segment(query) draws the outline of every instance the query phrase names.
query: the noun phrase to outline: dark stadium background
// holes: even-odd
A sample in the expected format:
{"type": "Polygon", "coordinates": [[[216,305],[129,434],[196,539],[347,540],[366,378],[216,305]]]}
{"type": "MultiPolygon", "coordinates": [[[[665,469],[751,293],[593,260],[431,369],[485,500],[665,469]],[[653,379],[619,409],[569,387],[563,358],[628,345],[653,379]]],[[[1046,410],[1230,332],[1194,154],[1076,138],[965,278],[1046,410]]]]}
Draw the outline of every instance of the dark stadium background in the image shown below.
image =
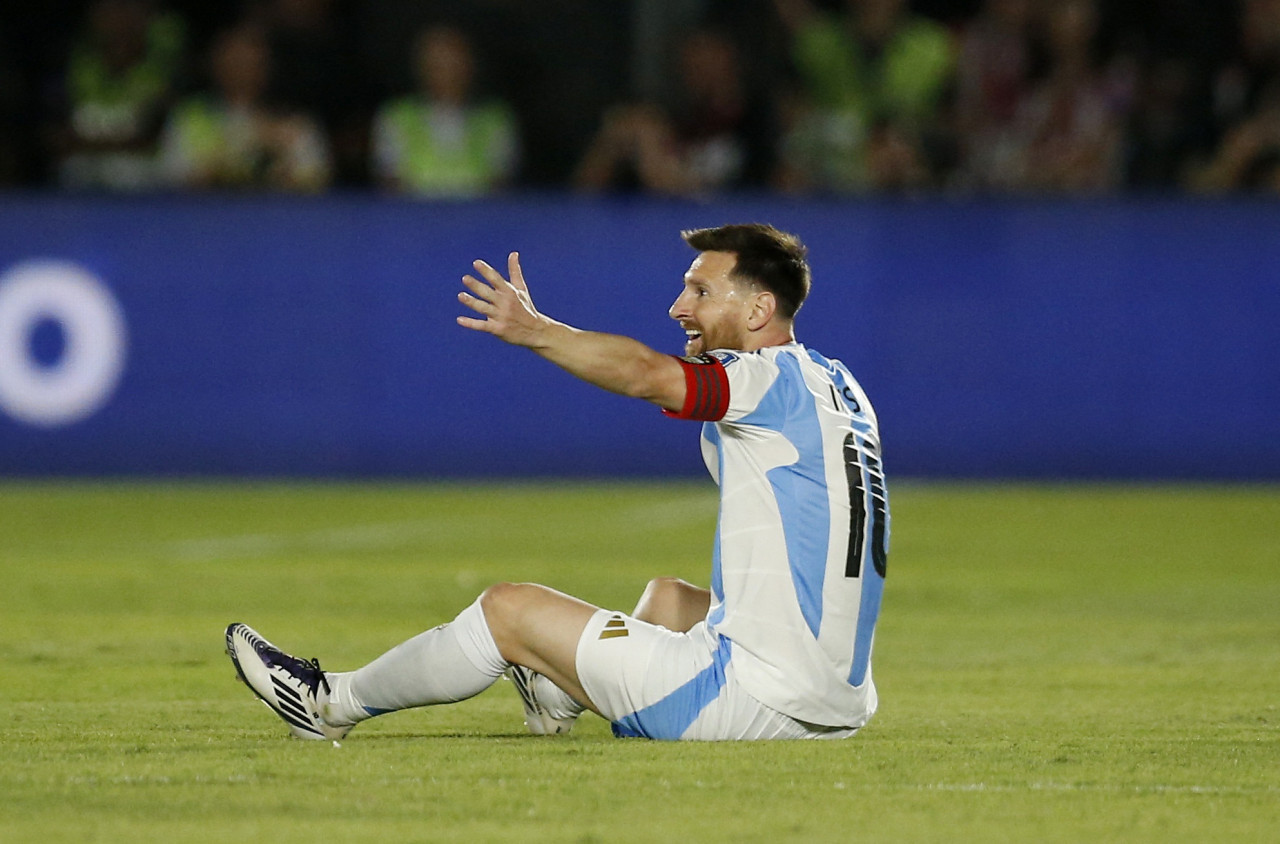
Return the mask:
{"type": "MultiPolygon", "coordinates": [[[[519,248],[538,304],[553,316],[584,326],[631,333],[660,348],[678,351],[681,337],[664,315],[690,254],[675,235],[683,228],[756,218],[794,229],[811,244],[816,286],[799,324],[801,340],[849,363],[879,407],[890,471],[920,477],[1244,479],[1280,478],[1280,246],[1277,196],[1256,189],[1202,193],[1182,183],[1120,183],[1100,192],[969,191],[946,185],[854,195],[778,192],[766,187],[679,198],[622,190],[587,197],[572,190],[568,176],[608,105],[661,91],[673,37],[692,22],[733,32],[748,52],[753,79],[782,84],[791,72],[767,2],[375,2],[330,4],[343,84],[314,91],[338,128],[366,121],[377,103],[410,85],[404,56],[418,27],[445,18],[476,37],[486,90],[509,100],[520,118],[525,156],[515,184],[501,194],[470,200],[418,200],[377,191],[360,156],[336,162],[333,185],[320,197],[255,193],[89,193],[60,187],[47,138],[57,115],[62,70],[89,4],[23,1],[0,10],[0,279],[40,261],[68,262],[94,275],[118,302],[127,328],[119,376],[89,416],[36,424],[0,401],[0,474],[429,477],[540,475],[691,475],[700,471],[691,428],[661,419],[648,408],[586,388],[530,356],[454,327],[456,281],[477,256],[498,263],[519,248]],[[500,433],[477,437],[477,423],[500,433]]],[[[1101,0],[1097,55],[1151,64],[1175,56],[1194,76],[1192,108],[1204,108],[1240,52],[1242,3],[1144,3],[1101,0]]],[[[77,329],[56,313],[32,316],[8,337],[10,356],[33,379],[56,376],[77,329]]],[[[189,39],[184,91],[201,89],[201,53],[218,30],[270,4],[157,3],[185,20],[189,39]]],[[[979,2],[913,3],[913,9],[961,33],[979,2]]]]}

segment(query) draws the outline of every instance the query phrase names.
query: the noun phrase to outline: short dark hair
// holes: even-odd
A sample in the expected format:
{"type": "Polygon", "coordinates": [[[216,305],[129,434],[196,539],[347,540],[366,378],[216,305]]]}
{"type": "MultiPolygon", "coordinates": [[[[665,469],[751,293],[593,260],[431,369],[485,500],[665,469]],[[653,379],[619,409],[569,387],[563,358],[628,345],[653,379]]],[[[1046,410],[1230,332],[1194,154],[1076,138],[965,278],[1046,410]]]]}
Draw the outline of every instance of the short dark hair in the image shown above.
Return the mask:
{"type": "Polygon", "coordinates": [[[732,276],[758,283],[775,295],[781,316],[791,319],[802,305],[810,290],[810,269],[806,259],[807,249],[796,236],[782,231],[768,224],[750,223],[682,231],[681,235],[685,242],[700,252],[712,251],[736,253],[736,261],[732,276]]]}

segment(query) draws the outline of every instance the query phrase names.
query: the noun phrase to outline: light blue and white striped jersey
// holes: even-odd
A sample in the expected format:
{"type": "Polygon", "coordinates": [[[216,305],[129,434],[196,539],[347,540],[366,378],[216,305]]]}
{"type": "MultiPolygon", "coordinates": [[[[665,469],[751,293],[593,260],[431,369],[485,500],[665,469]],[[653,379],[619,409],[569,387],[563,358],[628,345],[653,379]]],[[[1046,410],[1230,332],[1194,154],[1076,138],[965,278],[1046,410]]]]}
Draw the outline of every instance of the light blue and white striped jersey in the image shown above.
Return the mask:
{"type": "Polygon", "coordinates": [[[820,725],[857,727],[867,722],[878,703],[871,670],[872,643],[882,595],[889,538],[889,511],[876,414],[862,389],[843,364],[794,343],[747,352],[717,350],[709,354],[723,366],[729,397],[722,418],[703,423],[702,454],[720,489],[720,509],[715,540],[708,630],[730,640],[735,673],[744,689],[761,702],[796,719],[820,725]]]}

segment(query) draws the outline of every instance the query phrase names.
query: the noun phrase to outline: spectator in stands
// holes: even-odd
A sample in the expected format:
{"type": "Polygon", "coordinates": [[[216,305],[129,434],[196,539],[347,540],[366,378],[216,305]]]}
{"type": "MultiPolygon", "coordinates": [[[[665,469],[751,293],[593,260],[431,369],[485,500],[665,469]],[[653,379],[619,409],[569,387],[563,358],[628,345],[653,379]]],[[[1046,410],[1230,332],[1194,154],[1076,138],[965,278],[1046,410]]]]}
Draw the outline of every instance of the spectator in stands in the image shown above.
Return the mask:
{"type": "Polygon", "coordinates": [[[1269,88],[1260,93],[1256,108],[1244,119],[1228,129],[1222,141],[1210,159],[1193,172],[1189,180],[1191,188],[1203,192],[1252,191],[1280,192],[1280,79],[1269,88]]]}
{"type": "Polygon", "coordinates": [[[927,152],[939,126],[939,107],[953,80],[955,59],[952,38],[940,24],[909,12],[905,0],[846,0],[843,16],[820,13],[809,0],[775,0],[776,11],[792,37],[792,56],[802,84],[802,106],[794,112],[783,149],[782,187],[794,190],[864,191],[918,186],[930,178],[931,164],[927,152]]]}
{"type": "Polygon", "coordinates": [[[1212,146],[1212,123],[1207,106],[1195,80],[1196,70],[1188,59],[1175,56],[1161,56],[1144,61],[1138,68],[1132,109],[1124,133],[1123,169],[1125,186],[1134,188],[1168,190],[1178,188],[1185,181],[1190,163],[1212,146]]]}
{"type": "Polygon", "coordinates": [[[478,100],[474,95],[476,68],[471,41],[461,30],[447,26],[434,26],[423,31],[416,42],[413,58],[419,86],[418,93],[388,102],[378,111],[373,128],[373,168],[379,184],[393,191],[424,196],[472,196],[490,193],[507,186],[515,176],[520,150],[518,129],[511,109],[499,100],[478,100]]]}
{"type": "Polygon", "coordinates": [[[1215,192],[1238,190],[1280,190],[1280,0],[1245,0],[1239,20],[1238,55],[1219,72],[1215,87],[1216,100],[1214,108],[1222,139],[1210,157],[1193,169],[1187,183],[1193,190],[1215,192]]]}
{"type": "Polygon", "coordinates": [[[574,174],[576,188],[586,191],[633,189],[660,194],[681,195],[709,193],[765,185],[773,168],[773,150],[776,127],[769,102],[752,91],[744,79],[737,46],[731,38],[715,30],[698,30],[682,39],[678,53],[679,87],[670,112],[651,104],[622,105],[609,110],[574,174]]]}
{"type": "Polygon", "coordinates": [[[16,52],[11,43],[12,34],[6,25],[7,21],[0,19],[0,187],[17,184],[22,180],[26,141],[24,132],[26,96],[26,80],[17,60],[16,52]]]}
{"type": "Polygon", "coordinates": [[[1214,108],[1219,127],[1224,129],[1247,119],[1257,113],[1271,95],[1270,90],[1280,82],[1280,0],[1243,0],[1238,18],[1235,54],[1220,70],[1215,81],[1216,97],[1214,108]]]}
{"type": "Polygon", "coordinates": [[[96,0],[88,9],[86,31],[70,53],[63,80],[63,101],[50,141],[60,183],[67,188],[130,191],[154,188],[156,181],[155,144],[180,74],[184,53],[184,27],[177,16],[158,13],[147,0],[96,0]]]}
{"type": "Polygon", "coordinates": [[[1015,120],[1032,89],[1033,44],[1039,6],[1032,0],[985,0],[974,18],[964,27],[960,39],[955,106],[956,127],[960,142],[960,164],[956,179],[960,187],[982,189],[1009,189],[1021,174],[1010,162],[1021,153],[1015,120]]]}
{"type": "Polygon", "coordinates": [[[268,96],[272,103],[309,114],[317,120],[330,140],[336,181],[347,184],[368,183],[368,125],[373,109],[364,104],[374,100],[364,88],[362,77],[356,70],[355,45],[343,29],[350,23],[337,14],[335,0],[262,0],[263,4],[253,17],[263,27],[270,51],[272,71],[268,96]]]}
{"type": "Polygon", "coordinates": [[[1009,161],[1013,183],[1040,192],[1095,192],[1113,189],[1120,184],[1122,171],[1122,131],[1131,106],[1132,80],[1123,61],[1104,64],[1096,59],[1097,13],[1095,0],[1061,0],[1050,9],[1047,20],[1048,75],[1038,83],[1018,112],[1021,153],[1009,161]]]}
{"type": "Polygon", "coordinates": [[[176,105],[166,126],[161,149],[161,166],[170,185],[189,188],[250,189],[313,192],[326,188],[331,174],[327,141],[311,116],[274,107],[265,100],[271,71],[268,45],[261,31],[255,26],[241,25],[220,33],[210,50],[211,93],[188,98],[176,105]]]}

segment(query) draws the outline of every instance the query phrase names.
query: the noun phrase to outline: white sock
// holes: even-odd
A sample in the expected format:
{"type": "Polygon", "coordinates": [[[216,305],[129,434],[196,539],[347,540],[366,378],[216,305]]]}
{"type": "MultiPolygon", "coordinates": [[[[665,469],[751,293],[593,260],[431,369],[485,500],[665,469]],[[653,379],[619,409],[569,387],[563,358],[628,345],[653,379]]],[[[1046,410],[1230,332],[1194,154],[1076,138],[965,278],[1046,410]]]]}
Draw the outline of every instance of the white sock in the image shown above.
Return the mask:
{"type": "Polygon", "coordinates": [[[533,672],[532,676],[537,700],[547,711],[550,716],[558,720],[569,720],[577,717],[585,711],[585,707],[543,675],[533,672]]]}
{"type": "Polygon", "coordinates": [[[374,716],[406,708],[460,701],[480,693],[498,679],[508,666],[497,649],[478,599],[451,622],[420,634],[401,644],[354,672],[325,674],[332,692],[320,703],[325,720],[335,726],[353,724],[374,716]]]}

